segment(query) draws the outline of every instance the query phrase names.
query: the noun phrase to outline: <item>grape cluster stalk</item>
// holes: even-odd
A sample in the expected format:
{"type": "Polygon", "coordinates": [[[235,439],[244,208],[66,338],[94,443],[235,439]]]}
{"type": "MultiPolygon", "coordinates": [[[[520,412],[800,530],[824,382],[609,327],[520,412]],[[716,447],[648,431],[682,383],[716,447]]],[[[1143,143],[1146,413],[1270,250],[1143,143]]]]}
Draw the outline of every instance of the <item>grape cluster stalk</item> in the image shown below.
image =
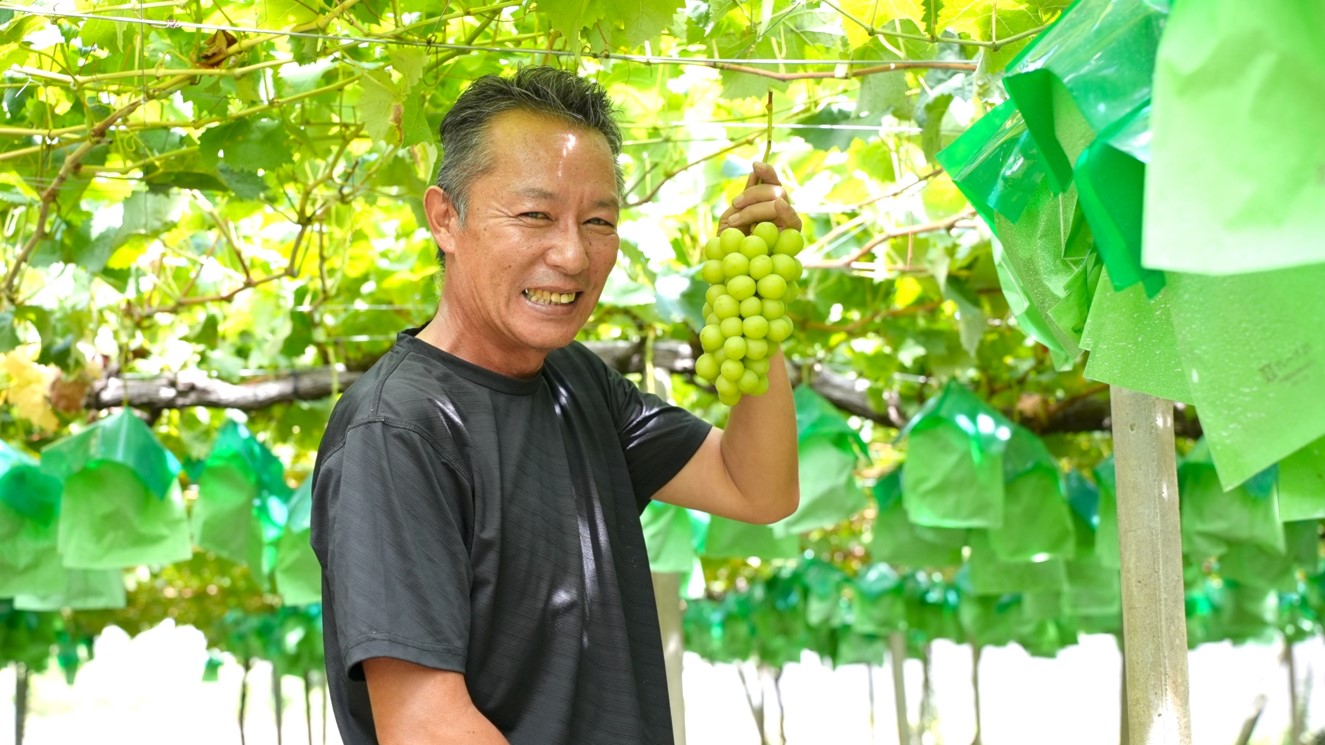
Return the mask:
{"type": "Polygon", "coordinates": [[[767,391],[770,360],[793,329],[790,319],[786,317],[786,302],[795,297],[804,268],[796,256],[805,245],[803,234],[793,229],[780,230],[773,222],[763,222],[756,225],[748,236],[737,228],[728,228],[705,244],[701,276],[709,285],[703,312],[705,324],[699,335],[703,353],[695,362],[696,375],[715,386],[720,402],[733,407],[746,395],[758,396],[767,391]]]}

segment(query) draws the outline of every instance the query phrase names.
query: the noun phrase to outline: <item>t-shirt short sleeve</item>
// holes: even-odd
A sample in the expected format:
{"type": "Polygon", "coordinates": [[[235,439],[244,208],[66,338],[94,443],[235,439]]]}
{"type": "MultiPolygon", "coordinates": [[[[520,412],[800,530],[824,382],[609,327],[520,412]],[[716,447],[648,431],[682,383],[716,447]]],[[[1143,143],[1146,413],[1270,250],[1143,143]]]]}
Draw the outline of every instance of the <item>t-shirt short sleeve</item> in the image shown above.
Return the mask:
{"type": "Polygon", "coordinates": [[[656,395],[644,392],[617,372],[604,366],[609,377],[610,394],[618,433],[624,452],[640,510],[644,509],[652,495],[669,482],[691,459],[713,427],[685,409],[667,403],[656,395]]]}
{"type": "Polygon", "coordinates": [[[408,427],[375,420],[349,427],[342,445],[325,462],[314,485],[315,499],[325,505],[326,532],[324,566],[328,593],[326,613],[334,614],[340,653],[349,679],[362,680],[361,662],[372,657],[390,657],[433,668],[464,672],[469,634],[472,573],[468,549],[472,526],[472,489],[429,437],[408,427]]]}

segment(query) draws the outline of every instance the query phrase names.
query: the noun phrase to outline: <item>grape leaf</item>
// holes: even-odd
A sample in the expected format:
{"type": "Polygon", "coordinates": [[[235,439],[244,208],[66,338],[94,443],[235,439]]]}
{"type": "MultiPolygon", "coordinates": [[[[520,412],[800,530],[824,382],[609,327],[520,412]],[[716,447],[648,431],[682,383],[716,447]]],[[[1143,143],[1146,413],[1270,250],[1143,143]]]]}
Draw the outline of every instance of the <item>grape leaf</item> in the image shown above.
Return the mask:
{"type": "Polygon", "coordinates": [[[318,18],[320,3],[315,0],[262,0],[263,10],[262,22],[266,28],[284,28],[291,25],[297,25],[309,22],[318,18]]]}
{"type": "MultiPolygon", "coordinates": [[[[393,69],[402,76],[401,90],[412,91],[423,75],[424,67],[427,60],[427,53],[421,49],[408,47],[406,48],[393,48],[389,51],[389,55],[393,69]]],[[[325,63],[330,65],[329,60],[325,63]]]]}
{"type": "Polygon", "coordinates": [[[953,99],[952,94],[944,94],[931,99],[917,114],[917,122],[922,126],[921,139],[921,145],[923,151],[931,163],[935,163],[935,155],[944,145],[942,130],[943,119],[953,99]]]}
{"type": "MultiPolygon", "coordinates": [[[[982,20],[991,15],[993,11],[993,4],[991,0],[943,0],[941,8],[938,10],[934,26],[937,32],[949,31],[974,37],[979,35],[982,20]]],[[[1000,6],[999,13],[1003,12],[1004,8],[1000,6]]],[[[1006,5],[1014,5],[1008,1],[1006,5]]]]}
{"type": "Polygon", "coordinates": [[[581,29],[598,21],[600,16],[590,8],[596,4],[591,0],[536,0],[536,5],[547,17],[553,29],[566,39],[568,49],[579,51],[579,39],[581,29]]]}
{"type": "Polygon", "coordinates": [[[199,152],[203,165],[215,168],[223,158],[225,163],[230,169],[254,171],[261,169],[272,170],[290,162],[288,139],[281,120],[263,118],[259,119],[243,119],[210,128],[199,137],[199,152]]]}
{"type": "MultiPolygon", "coordinates": [[[[925,9],[923,0],[843,0],[838,5],[846,13],[873,29],[882,29],[887,24],[904,18],[919,23],[923,21],[925,9]]],[[[871,37],[868,29],[862,28],[860,24],[850,19],[844,19],[843,23],[850,47],[855,48],[867,43],[871,37]]]]}
{"type": "Polygon", "coordinates": [[[7,352],[13,349],[19,345],[21,341],[18,336],[15,326],[15,315],[13,309],[8,309],[0,312],[0,352],[7,352]]]}
{"type": "MultiPolygon", "coordinates": [[[[906,72],[882,72],[862,76],[856,105],[856,115],[866,123],[880,123],[885,115],[893,114],[899,118],[908,118],[911,114],[907,92],[906,72]]],[[[852,57],[859,60],[876,60],[882,63],[899,59],[898,55],[883,45],[879,39],[873,39],[870,43],[854,51],[852,57]]]]}
{"type": "Polygon", "coordinates": [[[620,48],[633,49],[645,41],[655,38],[661,31],[670,25],[676,12],[684,7],[684,0],[617,0],[603,6],[604,12],[600,24],[607,26],[612,31],[608,36],[611,42],[620,48]]]}

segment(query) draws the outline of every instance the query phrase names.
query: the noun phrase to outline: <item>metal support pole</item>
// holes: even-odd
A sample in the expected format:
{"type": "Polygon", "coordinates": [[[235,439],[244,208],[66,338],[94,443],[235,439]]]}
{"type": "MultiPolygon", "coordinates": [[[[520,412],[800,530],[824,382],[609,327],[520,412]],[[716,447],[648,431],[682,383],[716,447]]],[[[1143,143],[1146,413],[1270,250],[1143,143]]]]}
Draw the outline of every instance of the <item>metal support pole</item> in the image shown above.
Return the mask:
{"type": "Polygon", "coordinates": [[[1114,386],[1111,390],[1121,564],[1125,666],[1130,743],[1134,745],[1191,745],[1191,734],[1185,605],[1172,402],[1114,386]]]}
{"type": "Polygon", "coordinates": [[[896,631],[889,634],[889,650],[894,689],[894,695],[899,745],[911,745],[911,735],[907,702],[904,672],[907,655],[907,640],[905,632],[896,631]]]}
{"type": "Polygon", "coordinates": [[[669,572],[652,574],[659,619],[666,669],[675,745],[685,745],[685,723],[682,684],[682,669],[684,646],[680,600],[680,573],[669,572]]]}

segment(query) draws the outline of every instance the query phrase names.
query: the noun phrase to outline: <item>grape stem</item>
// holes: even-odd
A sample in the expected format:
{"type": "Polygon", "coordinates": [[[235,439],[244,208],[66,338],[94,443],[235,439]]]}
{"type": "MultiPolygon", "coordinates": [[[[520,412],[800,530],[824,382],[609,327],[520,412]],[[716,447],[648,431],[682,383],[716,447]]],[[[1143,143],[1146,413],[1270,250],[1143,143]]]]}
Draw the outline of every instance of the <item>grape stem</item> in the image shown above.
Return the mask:
{"type": "Polygon", "coordinates": [[[766,122],[766,145],[763,158],[764,163],[769,162],[773,140],[774,132],[773,126],[774,120],[773,89],[769,88],[767,93],[766,106],[767,119],[766,122]]]}

